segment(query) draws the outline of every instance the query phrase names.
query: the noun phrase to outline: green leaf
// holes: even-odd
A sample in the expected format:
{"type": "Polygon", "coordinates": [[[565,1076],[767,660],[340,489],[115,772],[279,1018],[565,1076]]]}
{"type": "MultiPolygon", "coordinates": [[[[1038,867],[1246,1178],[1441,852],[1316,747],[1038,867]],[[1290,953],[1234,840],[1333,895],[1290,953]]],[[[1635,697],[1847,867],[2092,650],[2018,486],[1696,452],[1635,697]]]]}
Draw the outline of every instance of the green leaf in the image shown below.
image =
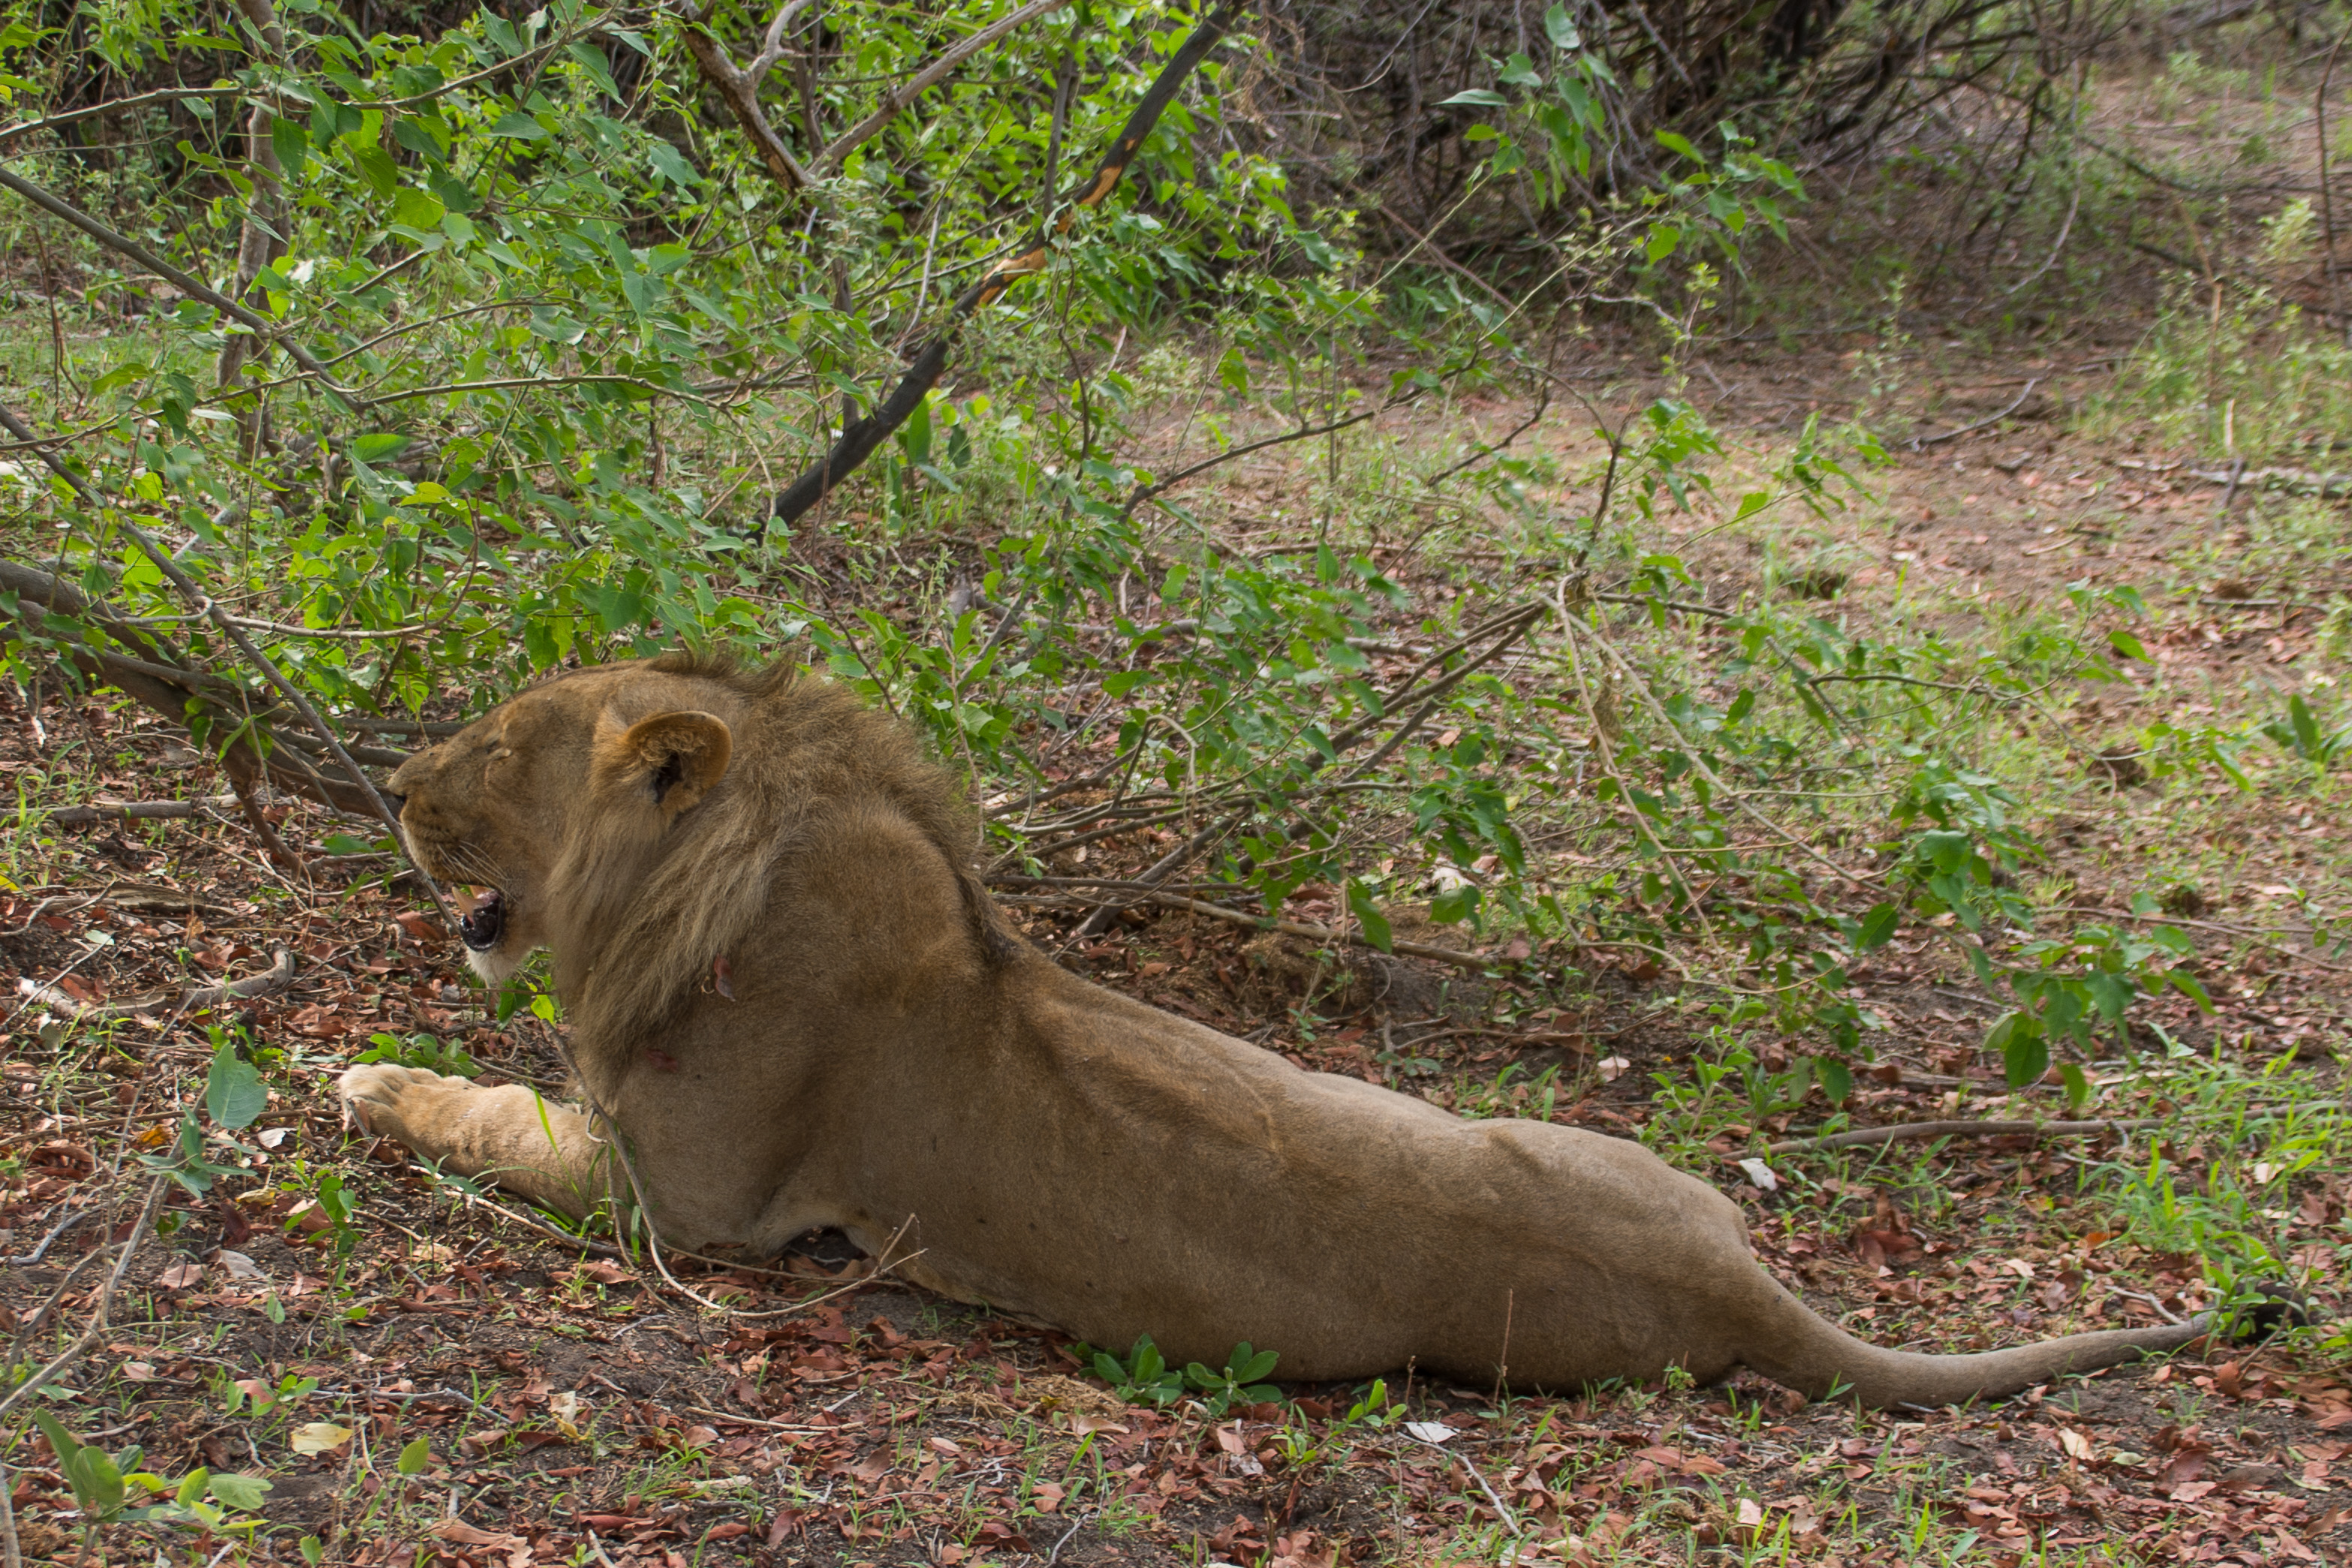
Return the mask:
{"type": "Polygon", "coordinates": [[[2129,978],[2116,974],[2099,972],[2086,977],[2085,982],[2092,1002],[2100,1014],[2114,1023],[2120,1023],[2137,993],[2137,988],[2129,978]]]}
{"type": "Polygon", "coordinates": [[[289,181],[298,179],[303,172],[310,151],[309,130],[302,122],[273,116],[270,127],[270,141],[284,177],[289,181]]]}
{"type": "Polygon", "coordinates": [[[408,1476],[419,1475],[428,1467],[431,1458],[429,1440],[421,1437],[413,1440],[401,1450],[396,1464],[397,1473],[408,1476]]]}
{"type": "Polygon", "coordinates": [[[365,182],[378,197],[391,196],[400,187],[399,169],[390,155],[375,145],[352,150],[352,160],[365,182]]]}
{"type": "Polygon", "coordinates": [[[36,1422],[48,1440],[61,1468],[69,1463],[81,1447],[67,1431],[54,1415],[36,1406],[32,1413],[36,1422]]]}
{"type": "Polygon", "coordinates": [[[2090,1100],[2091,1085],[2086,1076],[2079,1066],[2070,1062],[2061,1065],[2060,1073],[2064,1084],[2071,1110],[2079,1113],[2090,1100]]]}
{"type": "Polygon", "coordinates": [[[438,164],[446,161],[446,148],[423,122],[413,117],[402,116],[393,126],[394,138],[397,144],[426,160],[428,163],[438,164]]]}
{"type": "Polygon", "coordinates": [[[1346,894],[1349,909],[1360,921],[1365,939],[1383,953],[1393,952],[1393,939],[1391,923],[1372,900],[1371,893],[1360,879],[1349,878],[1346,894]]]}
{"type": "Polygon", "coordinates": [[[551,135],[537,120],[518,110],[509,110],[488,131],[488,135],[528,141],[545,140],[551,135]]]}
{"type": "Polygon", "coordinates": [[[1470,917],[1480,905],[1480,890],[1474,886],[1466,885],[1442,893],[1431,902],[1430,915],[1433,922],[1443,925],[1458,924],[1470,917]]]}
{"type": "Polygon", "coordinates": [[[1435,107],[1462,106],[1486,108],[1508,108],[1510,99],[1490,89],[1472,89],[1458,92],[1435,107]]]}
{"type": "Polygon", "coordinates": [[[1882,903],[1870,909],[1861,921],[1854,945],[1856,952],[1865,953],[1876,950],[1891,939],[1899,926],[1900,911],[1893,903],[1882,903]]]}
{"type": "Polygon", "coordinates": [[[1843,1061],[1832,1057],[1817,1056],[1811,1059],[1813,1074],[1832,1105],[1842,1105],[1851,1097],[1853,1090],[1853,1077],[1851,1070],[1843,1061]]]}
{"type": "Polygon", "coordinates": [[[1654,133],[1656,141],[1662,145],[1695,162],[1704,163],[1705,160],[1691,142],[1685,138],[1670,131],[1660,130],[1654,133]]]}
{"type": "Polygon", "coordinates": [[[214,1123],[227,1130],[242,1129],[254,1122],[267,1106],[268,1091],[257,1071],[238,1057],[234,1041],[225,1040],[214,1058],[208,1073],[205,1094],[205,1107],[214,1123]]]}
{"type": "Polygon", "coordinates": [[[1559,4],[1553,4],[1545,14],[1544,24],[1548,36],[1558,49],[1573,50],[1580,47],[1580,35],[1566,7],[1559,4]]]}
{"type": "Polygon", "coordinates": [[[701,177],[679,149],[667,141],[656,140],[649,150],[649,162],[652,172],[657,181],[664,180],[682,187],[690,188],[700,183],[701,177]]]}
{"type": "Polygon", "coordinates": [[[273,1483],[266,1479],[236,1473],[224,1473],[212,1477],[209,1488],[211,1495],[226,1507],[247,1512],[258,1511],[264,1505],[264,1495],[273,1488],[273,1483]]]}
{"type": "Polygon", "coordinates": [[[373,464],[392,458],[405,451],[413,439],[407,435],[396,433],[377,432],[360,434],[352,441],[350,451],[361,462],[373,464]]]}
{"type": "Polygon", "coordinates": [[[2209,994],[2196,977],[2183,968],[2176,967],[2164,971],[2165,982],[2190,998],[2202,1012],[2211,1013],[2215,1009],[2209,994]]]}
{"type": "Polygon", "coordinates": [[[2007,1080],[2011,1088],[2021,1088],[2039,1081],[2050,1067],[2049,1049],[2041,1021],[2019,1010],[2002,1015],[1987,1032],[1986,1047],[2000,1053],[2005,1062],[2007,1080]]]}
{"type": "Polygon", "coordinates": [[[395,194],[394,222],[419,230],[432,230],[439,225],[445,214],[444,204],[433,196],[413,187],[404,186],[395,194]]]}
{"type": "Polygon", "coordinates": [[[1919,836],[1918,850],[1938,873],[1948,875],[1957,874],[1969,863],[1973,852],[1973,839],[1967,831],[1929,831],[1919,836]]]}
{"type": "Polygon", "coordinates": [[[2116,630],[2109,632],[2108,639],[2111,647],[2123,658],[2144,662],[2150,662],[2144,646],[2137,638],[2128,632],[2116,630]]]}

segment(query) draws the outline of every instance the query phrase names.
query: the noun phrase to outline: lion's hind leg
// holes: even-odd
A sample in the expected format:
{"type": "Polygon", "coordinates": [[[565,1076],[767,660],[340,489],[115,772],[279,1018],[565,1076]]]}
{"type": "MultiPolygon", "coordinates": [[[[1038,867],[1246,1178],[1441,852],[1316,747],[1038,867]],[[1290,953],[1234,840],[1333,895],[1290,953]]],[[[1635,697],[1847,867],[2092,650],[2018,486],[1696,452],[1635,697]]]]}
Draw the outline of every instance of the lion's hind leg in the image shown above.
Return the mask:
{"type": "Polygon", "coordinates": [[[424,1159],[459,1176],[485,1178],[528,1199],[581,1220],[607,1202],[625,1199],[627,1181],[608,1143],[594,1136],[587,1118],[519,1084],[483,1089],[466,1079],[406,1067],[373,1064],[349,1069],[338,1082],[341,1093],[366,1130],[396,1138],[424,1159]]]}

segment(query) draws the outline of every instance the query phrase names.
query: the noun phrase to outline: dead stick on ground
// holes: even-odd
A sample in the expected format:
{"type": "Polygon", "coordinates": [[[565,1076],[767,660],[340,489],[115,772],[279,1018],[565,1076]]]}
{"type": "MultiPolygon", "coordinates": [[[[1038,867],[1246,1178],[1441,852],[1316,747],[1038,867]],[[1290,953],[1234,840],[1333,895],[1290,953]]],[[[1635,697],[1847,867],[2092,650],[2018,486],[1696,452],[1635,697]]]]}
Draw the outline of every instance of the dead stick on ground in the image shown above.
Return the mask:
{"type": "Polygon", "coordinates": [[[1772,1155],[1819,1149],[1871,1145],[1895,1142],[1950,1136],[2053,1135],[2088,1135],[2108,1131],[2133,1131],[2163,1125],[2161,1118],[2055,1122],[1965,1120],[1909,1124],[1855,1130],[1810,1138],[1785,1141],[1769,1145],[1766,1153],[1772,1155]]]}
{"type": "Polygon", "coordinates": [[[52,985],[41,985],[27,978],[19,979],[18,989],[30,1002],[88,1022],[123,1018],[173,1005],[181,1013],[192,1009],[272,994],[290,985],[297,972],[290,950],[278,949],[271,968],[257,976],[209,987],[189,988],[175,998],[168,991],[112,1003],[83,1003],[52,985]]]}
{"type": "Polygon", "coordinates": [[[99,801],[53,809],[48,814],[49,823],[58,826],[86,826],[103,821],[178,820],[194,818],[201,805],[222,809],[236,806],[238,799],[233,794],[207,797],[201,800],[99,801]]]}

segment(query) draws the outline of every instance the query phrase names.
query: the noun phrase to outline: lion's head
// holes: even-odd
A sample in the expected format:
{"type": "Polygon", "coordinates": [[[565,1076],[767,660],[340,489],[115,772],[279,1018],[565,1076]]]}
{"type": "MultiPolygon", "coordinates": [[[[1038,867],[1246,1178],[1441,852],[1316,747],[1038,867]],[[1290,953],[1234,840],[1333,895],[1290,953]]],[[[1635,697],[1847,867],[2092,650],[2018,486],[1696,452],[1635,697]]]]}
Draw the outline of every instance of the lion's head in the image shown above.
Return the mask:
{"type": "Polygon", "coordinates": [[[966,883],[981,932],[992,950],[1003,942],[966,861],[973,839],[953,778],[921,756],[907,733],[828,682],[794,680],[789,666],[748,674],[725,662],[671,655],[558,674],[530,688],[452,737],[407,759],[391,779],[409,853],[431,876],[469,889],[461,929],[470,965],[492,985],[503,981],[538,947],[556,951],[558,988],[581,1023],[583,1004],[606,1025],[643,1024],[697,981],[761,914],[777,856],[790,849],[810,803],[839,800],[849,779],[883,790],[926,830],[966,883]]]}

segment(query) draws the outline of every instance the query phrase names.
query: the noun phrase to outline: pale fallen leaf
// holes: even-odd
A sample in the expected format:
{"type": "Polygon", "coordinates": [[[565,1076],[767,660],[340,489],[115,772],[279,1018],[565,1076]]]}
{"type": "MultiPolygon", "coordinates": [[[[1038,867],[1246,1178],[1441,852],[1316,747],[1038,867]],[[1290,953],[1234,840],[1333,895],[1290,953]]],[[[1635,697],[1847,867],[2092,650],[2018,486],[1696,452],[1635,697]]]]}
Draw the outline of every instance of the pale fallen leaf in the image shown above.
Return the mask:
{"type": "Polygon", "coordinates": [[[193,1262],[184,1262],[164,1270],[158,1278],[158,1283],[163,1289],[173,1290],[184,1289],[198,1284],[205,1271],[203,1265],[193,1262]]]}
{"type": "Polygon", "coordinates": [[[1454,1429],[1441,1423],[1422,1421],[1408,1421],[1405,1427],[1410,1435],[1426,1443],[1442,1444],[1451,1439],[1455,1434],[1454,1429]]]}
{"type": "Polygon", "coordinates": [[[509,1568],[530,1568],[534,1553],[530,1542],[520,1535],[485,1531],[455,1518],[448,1518],[436,1524],[431,1533],[440,1539],[459,1545],[505,1553],[509,1568]]]}
{"type": "Polygon", "coordinates": [[[1752,1499],[1741,1498],[1737,1506],[1737,1521],[1741,1527],[1753,1528],[1759,1527],[1764,1521],[1764,1513],[1759,1503],[1752,1499]]]}
{"type": "Polygon", "coordinates": [[[1762,1192],[1769,1193],[1776,1191],[1779,1185],[1776,1176],[1766,1162],[1759,1158],[1744,1158],[1738,1162],[1739,1167],[1748,1177],[1750,1183],[1762,1192]]]}
{"type": "Polygon", "coordinates": [[[2266,1185],[2284,1167],[2270,1162],[2261,1161],[2252,1165],[2252,1176],[2257,1185],[2266,1185]]]}
{"type": "Polygon", "coordinates": [[[299,1454],[315,1454],[331,1452],[339,1448],[350,1441],[352,1434],[350,1428],[331,1423],[315,1422],[295,1426],[289,1435],[289,1444],[293,1451],[299,1454]]]}
{"type": "Polygon", "coordinates": [[[1612,1082],[1631,1068],[1630,1060],[1621,1056],[1612,1055],[1600,1060],[1595,1065],[1595,1071],[1603,1082],[1612,1082]]]}
{"type": "Polygon", "coordinates": [[[2011,1258],[2005,1260],[2001,1267],[2015,1273],[2021,1279],[2032,1280],[2034,1276],[2034,1267],[2032,1262],[2019,1258],[2011,1258]]]}
{"type": "Polygon", "coordinates": [[[281,1126],[263,1129],[256,1136],[264,1148],[275,1149],[281,1145],[293,1129],[281,1126]]]}
{"type": "Polygon", "coordinates": [[[123,1363],[121,1368],[122,1375],[130,1381],[142,1383],[152,1381],[155,1375],[153,1364],[142,1361],[133,1360],[123,1363]]]}
{"type": "Polygon", "coordinates": [[[2095,1458],[2095,1447],[2089,1437],[2074,1429],[2061,1427],[2056,1432],[2061,1446],[2069,1458],[2078,1462],[2088,1463],[2095,1458]]]}
{"type": "Polygon", "coordinates": [[[235,1280],[257,1281],[265,1280],[267,1276],[251,1257],[236,1250],[223,1249],[215,1256],[214,1261],[222,1268],[235,1280]]]}

